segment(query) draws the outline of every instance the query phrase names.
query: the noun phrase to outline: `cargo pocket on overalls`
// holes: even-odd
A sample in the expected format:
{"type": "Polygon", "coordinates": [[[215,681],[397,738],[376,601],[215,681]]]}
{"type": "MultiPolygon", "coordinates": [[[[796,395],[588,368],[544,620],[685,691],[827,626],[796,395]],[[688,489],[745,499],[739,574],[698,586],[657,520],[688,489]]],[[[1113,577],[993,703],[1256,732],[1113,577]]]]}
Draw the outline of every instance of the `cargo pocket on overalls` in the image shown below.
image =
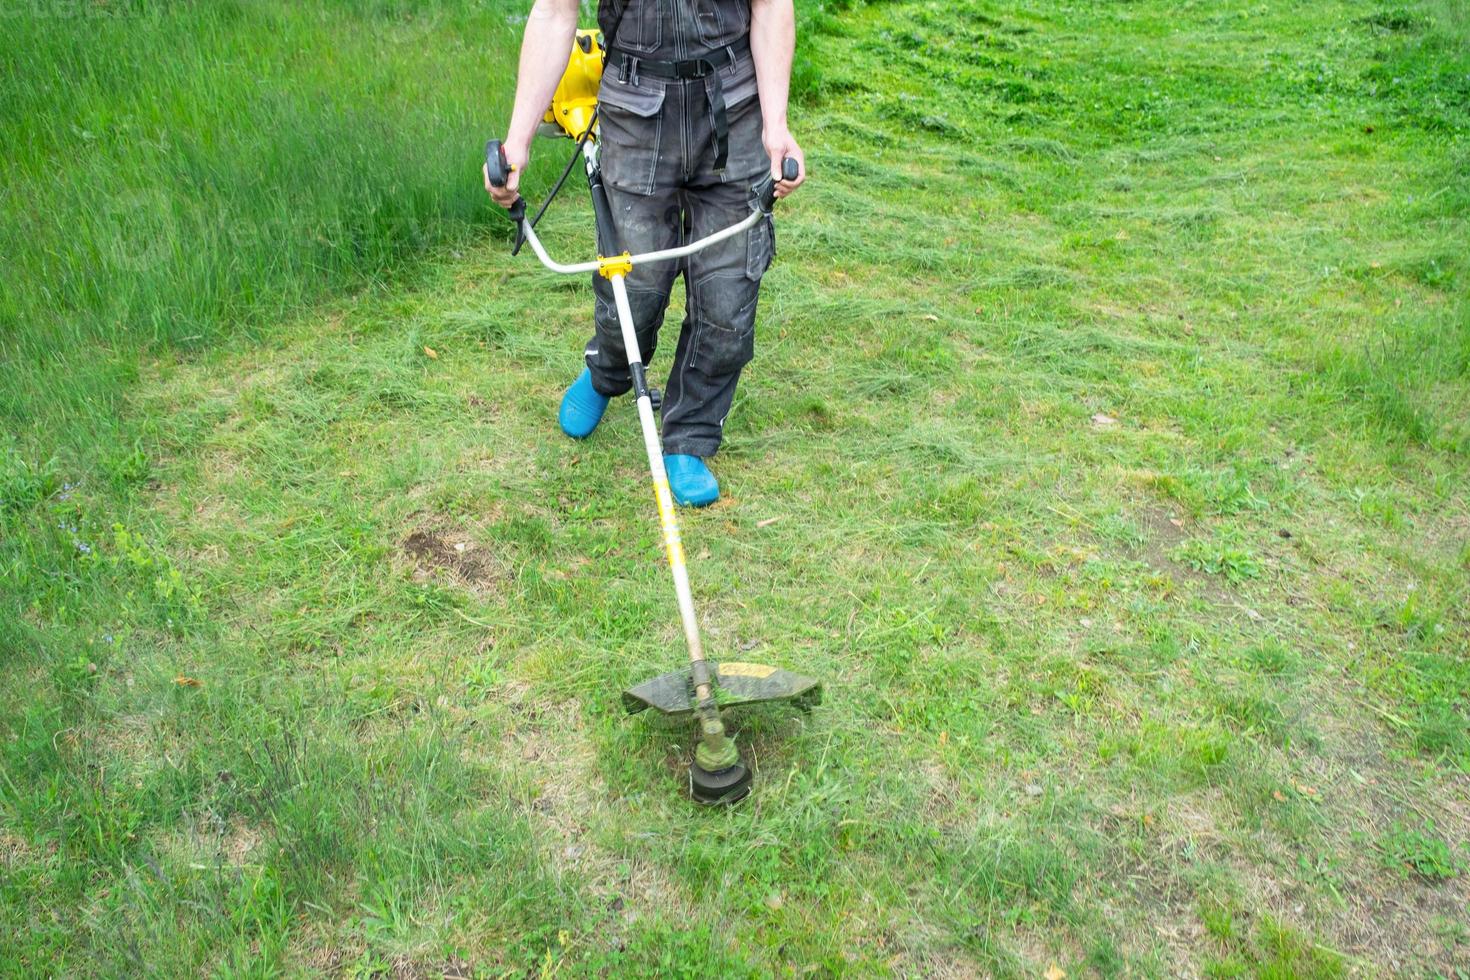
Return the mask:
{"type": "Polygon", "coordinates": [[[766,215],[750,229],[747,245],[747,264],[746,271],[747,277],[758,282],[772,263],[775,252],[774,222],[771,215],[766,215]]]}
{"type": "Polygon", "coordinates": [[[758,283],[737,266],[733,271],[716,271],[696,282],[692,298],[695,328],[695,347],[691,354],[690,365],[697,368],[709,379],[722,379],[738,371],[753,358],[758,283]]]}
{"type": "Polygon", "coordinates": [[[636,86],[618,81],[616,76],[604,77],[599,94],[599,138],[601,143],[600,160],[605,182],[616,189],[646,196],[653,193],[661,138],[662,114],[665,92],[662,86],[636,86]]]}
{"type": "Polygon", "coordinates": [[[746,232],[744,256],[737,251],[728,265],[701,278],[695,285],[694,308],[697,331],[697,346],[691,361],[709,377],[723,377],[735,372],[751,361],[754,355],[755,325],[760,278],[772,262],[774,251],[773,223],[770,217],[765,217],[746,232]]]}

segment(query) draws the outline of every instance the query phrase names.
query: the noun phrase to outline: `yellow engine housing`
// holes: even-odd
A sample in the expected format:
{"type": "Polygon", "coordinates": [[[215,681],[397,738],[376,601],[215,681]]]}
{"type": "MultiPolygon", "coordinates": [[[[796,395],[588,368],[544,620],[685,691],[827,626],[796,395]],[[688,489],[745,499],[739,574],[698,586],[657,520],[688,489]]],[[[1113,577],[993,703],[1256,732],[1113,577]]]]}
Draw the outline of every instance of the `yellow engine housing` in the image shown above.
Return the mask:
{"type": "Polygon", "coordinates": [[[579,140],[591,125],[604,65],[604,57],[600,32],[591,30],[578,30],[568,65],[554,93],[550,107],[544,117],[544,122],[556,125],[570,138],[579,140]]]}

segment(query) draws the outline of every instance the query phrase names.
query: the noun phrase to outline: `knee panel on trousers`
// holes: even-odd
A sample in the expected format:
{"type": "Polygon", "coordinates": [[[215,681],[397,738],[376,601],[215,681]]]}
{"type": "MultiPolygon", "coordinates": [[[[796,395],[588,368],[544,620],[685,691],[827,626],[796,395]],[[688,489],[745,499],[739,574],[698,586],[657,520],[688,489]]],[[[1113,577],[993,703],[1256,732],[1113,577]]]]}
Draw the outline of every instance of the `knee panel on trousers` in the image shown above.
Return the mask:
{"type": "Polygon", "coordinates": [[[697,282],[692,299],[692,316],[694,331],[694,347],[689,365],[712,379],[736,372],[753,358],[758,283],[742,273],[713,273],[697,282]]]}
{"type": "Polygon", "coordinates": [[[746,232],[743,253],[737,251],[728,265],[708,272],[694,284],[691,307],[696,334],[696,347],[693,352],[692,365],[711,377],[737,372],[754,357],[754,331],[760,279],[772,261],[774,250],[773,228],[768,218],[746,232]]]}

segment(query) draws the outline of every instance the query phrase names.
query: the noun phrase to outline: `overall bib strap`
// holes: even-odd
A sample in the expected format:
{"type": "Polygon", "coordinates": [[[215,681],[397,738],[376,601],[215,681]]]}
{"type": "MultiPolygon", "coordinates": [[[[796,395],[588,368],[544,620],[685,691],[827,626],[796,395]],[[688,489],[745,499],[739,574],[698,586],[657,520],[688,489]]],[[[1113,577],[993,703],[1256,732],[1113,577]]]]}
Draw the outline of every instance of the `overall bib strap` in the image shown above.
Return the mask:
{"type": "Polygon", "coordinates": [[[702,58],[673,61],[650,59],[614,46],[608,50],[609,63],[617,66],[619,80],[626,81],[631,77],[634,83],[642,75],[673,81],[685,82],[698,80],[702,83],[712,122],[712,136],[715,154],[714,171],[724,171],[727,162],[729,126],[720,71],[750,51],[748,35],[702,58]]]}

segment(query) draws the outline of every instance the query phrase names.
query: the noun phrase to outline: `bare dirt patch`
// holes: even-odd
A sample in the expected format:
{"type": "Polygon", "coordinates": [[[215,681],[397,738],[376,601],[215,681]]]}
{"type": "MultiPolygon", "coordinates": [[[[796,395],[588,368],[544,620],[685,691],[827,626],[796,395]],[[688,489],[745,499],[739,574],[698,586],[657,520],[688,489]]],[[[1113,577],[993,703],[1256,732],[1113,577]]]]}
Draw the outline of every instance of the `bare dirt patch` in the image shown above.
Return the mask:
{"type": "Polygon", "coordinates": [[[445,574],[471,590],[481,592],[490,590],[503,576],[502,566],[496,558],[478,545],[467,535],[431,528],[423,528],[411,532],[401,543],[402,552],[415,564],[415,579],[426,580],[437,574],[445,574]]]}
{"type": "Polygon", "coordinates": [[[1174,559],[1171,554],[1190,538],[1186,519],[1171,511],[1155,506],[1147,506],[1137,511],[1137,519],[1146,536],[1140,547],[1142,559],[1155,570],[1177,579],[1193,583],[1205,597],[1220,604],[1233,605],[1235,601],[1229,592],[1216,578],[1174,559]]]}

